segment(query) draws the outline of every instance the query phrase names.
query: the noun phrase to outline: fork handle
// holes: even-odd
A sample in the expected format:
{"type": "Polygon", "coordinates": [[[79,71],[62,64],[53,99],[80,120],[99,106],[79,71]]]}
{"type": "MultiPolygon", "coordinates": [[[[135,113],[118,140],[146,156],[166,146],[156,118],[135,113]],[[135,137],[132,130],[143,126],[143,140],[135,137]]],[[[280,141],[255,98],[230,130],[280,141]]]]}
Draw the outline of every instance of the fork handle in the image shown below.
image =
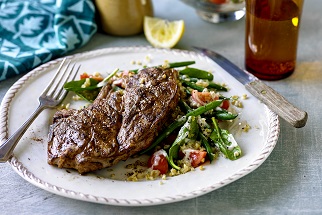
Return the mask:
{"type": "Polygon", "coordinates": [[[45,108],[45,106],[41,104],[40,104],[37,109],[36,109],[25,123],[11,136],[0,146],[0,162],[2,163],[8,161],[11,156],[14,149],[17,144],[23,135],[35,119],[45,108]]]}

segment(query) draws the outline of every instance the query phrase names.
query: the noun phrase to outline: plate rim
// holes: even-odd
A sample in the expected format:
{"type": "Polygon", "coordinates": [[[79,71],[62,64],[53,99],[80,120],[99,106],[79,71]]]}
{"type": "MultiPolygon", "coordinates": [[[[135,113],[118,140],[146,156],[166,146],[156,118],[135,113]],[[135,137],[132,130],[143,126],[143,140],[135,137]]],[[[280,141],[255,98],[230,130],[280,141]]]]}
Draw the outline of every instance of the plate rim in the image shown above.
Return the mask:
{"type": "MultiPolygon", "coordinates": [[[[132,199],[110,198],[88,194],[63,188],[46,182],[37,177],[31,172],[13,155],[8,161],[12,168],[24,179],[34,185],[40,188],[58,195],[74,199],[96,203],[120,206],[147,206],[165,204],[191,199],[205,194],[227,185],[237,180],[258,168],[268,157],[274,149],[278,139],[280,131],[280,125],[278,116],[265,105],[269,117],[268,130],[269,130],[265,146],[253,162],[224,180],[207,187],[190,192],[183,195],[169,196],[161,198],[149,199],[132,199]]],[[[38,75],[50,68],[56,66],[64,58],[62,57],[50,61],[34,69],[16,81],[9,89],[6,93],[1,103],[0,110],[0,138],[1,144],[8,136],[8,126],[9,118],[7,114],[10,108],[11,102],[14,98],[16,93],[33,77],[38,75]]],[[[81,57],[101,54],[118,51],[124,51],[147,50],[158,52],[158,51],[175,54],[185,54],[200,58],[205,56],[193,51],[174,49],[161,49],[148,46],[129,46],[127,47],[115,47],[105,48],[68,55],[66,58],[71,59],[81,57]]]]}

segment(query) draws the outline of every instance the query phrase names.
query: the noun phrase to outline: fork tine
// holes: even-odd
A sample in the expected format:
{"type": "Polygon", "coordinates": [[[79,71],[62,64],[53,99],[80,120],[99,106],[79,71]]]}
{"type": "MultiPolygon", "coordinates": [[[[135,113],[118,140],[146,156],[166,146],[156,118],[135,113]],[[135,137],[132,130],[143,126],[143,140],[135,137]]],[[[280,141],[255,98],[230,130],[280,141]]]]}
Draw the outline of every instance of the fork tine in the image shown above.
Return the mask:
{"type": "Polygon", "coordinates": [[[64,80],[62,82],[62,86],[59,91],[58,90],[54,96],[55,99],[59,96],[58,100],[60,100],[64,98],[66,96],[67,92],[63,87],[65,83],[69,82],[70,81],[74,80],[80,68],[80,65],[78,65],[77,69],[74,69],[76,64],[73,64],[73,65],[70,71],[67,76],[65,76],[64,80]],[[62,92],[63,90],[63,94],[62,92]]]}
{"type": "Polygon", "coordinates": [[[65,63],[65,62],[67,59],[68,58],[64,58],[62,62],[56,72],[53,78],[52,78],[50,82],[42,93],[42,95],[46,95],[49,90],[53,84],[60,73],[60,72],[62,68],[65,63]]]}
{"type": "MultiPolygon", "coordinates": [[[[77,74],[78,74],[79,68],[80,70],[80,65],[79,65],[76,70],[71,71],[75,73],[73,74],[71,79],[67,81],[71,81],[75,79],[77,74]]],[[[63,92],[58,99],[61,100],[67,95],[68,91],[62,88],[63,92]]],[[[69,77],[71,75],[70,73],[69,77]]]]}
{"type": "Polygon", "coordinates": [[[65,84],[67,79],[69,78],[72,71],[74,70],[75,64],[73,64],[71,69],[70,69],[67,74],[67,70],[69,66],[69,64],[66,68],[64,72],[60,78],[58,82],[57,82],[53,92],[52,92],[54,95],[51,96],[55,99],[57,99],[57,98],[62,91],[63,89],[64,84],[65,84]],[[59,86],[61,87],[58,87],[59,86]],[[54,93],[55,91],[55,94],[54,93]]]}
{"type": "MultiPolygon", "coordinates": [[[[53,96],[53,95],[58,87],[59,86],[61,85],[62,81],[62,80],[65,76],[65,75],[67,72],[70,66],[71,62],[71,60],[69,60],[66,66],[62,72],[60,72],[61,74],[59,78],[57,79],[59,80],[55,80],[54,85],[55,86],[49,86],[51,87],[51,91],[47,92],[48,97],[49,96],[53,96]]],[[[62,86],[61,87],[62,89],[62,86]]]]}

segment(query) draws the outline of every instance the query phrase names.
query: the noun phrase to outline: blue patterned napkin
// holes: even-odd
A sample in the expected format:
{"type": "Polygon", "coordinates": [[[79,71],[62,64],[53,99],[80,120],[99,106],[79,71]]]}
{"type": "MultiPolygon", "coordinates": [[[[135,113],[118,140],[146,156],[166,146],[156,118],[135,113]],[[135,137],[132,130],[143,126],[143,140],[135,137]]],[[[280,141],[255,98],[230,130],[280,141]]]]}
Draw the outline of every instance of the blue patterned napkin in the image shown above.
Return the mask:
{"type": "Polygon", "coordinates": [[[97,26],[95,22],[95,8],[92,0],[0,0],[0,81],[16,75],[26,73],[35,67],[52,59],[56,58],[84,45],[93,35],[97,31],[97,26]]]}

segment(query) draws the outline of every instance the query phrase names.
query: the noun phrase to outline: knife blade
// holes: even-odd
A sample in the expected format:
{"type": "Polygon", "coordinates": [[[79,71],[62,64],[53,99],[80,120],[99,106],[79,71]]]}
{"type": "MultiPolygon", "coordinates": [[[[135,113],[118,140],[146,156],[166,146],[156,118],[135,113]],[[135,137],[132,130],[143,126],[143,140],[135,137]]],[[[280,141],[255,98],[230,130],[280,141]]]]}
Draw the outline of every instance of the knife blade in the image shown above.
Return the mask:
{"type": "Polygon", "coordinates": [[[282,118],[293,126],[297,128],[304,127],[307,121],[308,116],[307,112],[303,111],[296,107],[288,101],[281,95],[273,89],[248,72],[241,69],[230,61],[221,55],[211,50],[197,47],[192,47],[212,60],[240,82],[241,82],[250,93],[265,104],[274,112],[282,118]]]}

